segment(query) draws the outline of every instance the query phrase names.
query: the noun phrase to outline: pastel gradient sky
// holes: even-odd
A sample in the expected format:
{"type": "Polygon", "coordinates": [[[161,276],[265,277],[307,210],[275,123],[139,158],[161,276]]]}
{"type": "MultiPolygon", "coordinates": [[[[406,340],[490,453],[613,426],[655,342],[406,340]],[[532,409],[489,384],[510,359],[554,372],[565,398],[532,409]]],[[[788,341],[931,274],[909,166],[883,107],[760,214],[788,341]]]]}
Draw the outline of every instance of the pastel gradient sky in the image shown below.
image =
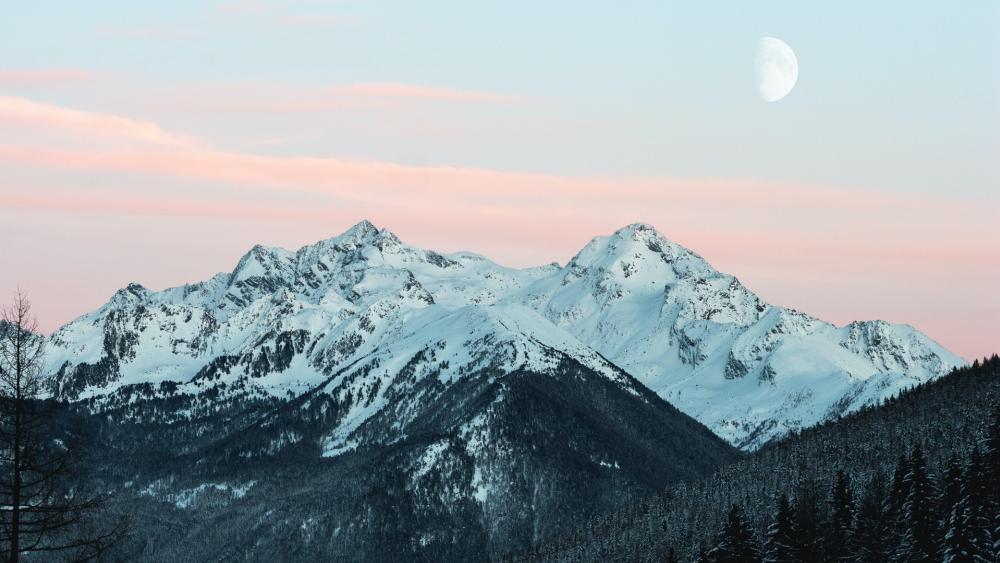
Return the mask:
{"type": "Polygon", "coordinates": [[[365,217],[411,243],[444,251],[473,250],[515,267],[568,259],[592,237],[636,221],[647,222],[740,279],[767,300],[839,323],[874,318],[912,324],[967,359],[1000,350],[1000,3],[990,0],[959,2],[796,2],[378,1],[39,1],[6,5],[0,29],[0,293],[27,290],[46,331],[98,306],[131,280],[157,289],[198,280],[230,267],[255,242],[292,248],[340,233],[365,217]],[[799,81],[787,98],[769,105],[757,97],[753,73],[754,48],[761,36],[781,37],[797,52],[799,81]]]}

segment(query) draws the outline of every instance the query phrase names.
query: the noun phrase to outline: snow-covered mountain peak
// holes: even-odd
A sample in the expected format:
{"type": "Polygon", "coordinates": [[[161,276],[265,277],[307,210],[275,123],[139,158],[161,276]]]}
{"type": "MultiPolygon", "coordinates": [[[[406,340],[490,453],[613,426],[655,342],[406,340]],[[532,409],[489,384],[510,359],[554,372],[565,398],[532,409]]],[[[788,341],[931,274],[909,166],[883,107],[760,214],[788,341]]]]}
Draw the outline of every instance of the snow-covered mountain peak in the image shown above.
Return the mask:
{"type": "Polygon", "coordinates": [[[124,288],[117,290],[110,300],[108,305],[117,306],[126,306],[142,302],[148,297],[150,291],[139,283],[131,282],[124,288]]]}
{"type": "Polygon", "coordinates": [[[231,274],[229,284],[235,284],[253,278],[284,278],[287,274],[294,261],[294,255],[285,249],[274,247],[269,247],[258,244],[251,248],[239,261],[231,274]]]}
{"type": "Polygon", "coordinates": [[[372,265],[406,268],[428,264],[441,268],[456,266],[456,262],[432,251],[420,249],[406,244],[388,229],[380,229],[367,221],[362,221],[342,234],[301,248],[296,252],[298,272],[304,272],[318,268],[325,270],[336,269],[350,269],[372,265]]]}
{"type": "Polygon", "coordinates": [[[387,229],[380,229],[368,220],[362,220],[345,231],[338,235],[311,245],[307,245],[299,250],[299,253],[311,247],[330,248],[337,248],[343,250],[353,250],[364,246],[377,245],[381,241],[388,239],[398,241],[397,237],[387,229]]]}
{"type": "MultiPolygon", "coordinates": [[[[216,384],[251,381],[247,388],[276,396],[300,393],[365,358],[378,360],[384,378],[410,361],[403,356],[434,349],[439,360],[433,369],[455,374],[486,358],[511,366],[551,367],[550,358],[565,356],[609,377],[620,368],[734,444],[751,449],[786,432],[871,403],[911,385],[940,375],[963,361],[911,327],[876,321],[855,322],[840,328],[804,314],[765,303],[731,275],[717,271],[699,255],[659,234],[652,226],[638,222],[592,240],[563,267],[556,264],[523,269],[507,268],[469,251],[447,255],[409,245],[388,230],[363,220],[343,233],[293,251],[256,245],[230,271],[201,282],[155,292],[133,283],[117,292],[107,305],[63,327],[51,337],[50,360],[59,393],[68,398],[109,393],[124,386],[166,382],[191,383],[200,391],[216,384]],[[507,353],[487,347],[503,342],[507,353]]],[[[368,376],[352,368],[359,389],[369,385],[368,376]]]]}
{"type": "Polygon", "coordinates": [[[612,235],[593,238],[567,265],[570,271],[578,275],[582,270],[595,269],[604,272],[615,272],[615,278],[621,281],[637,276],[632,282],[644,283],[653,280],[661,283],[668,283],[680,278],[695,277],[708,278],[721,275],[697,254],[665,237],[649,224],[635,223],[617,230],[612,235]]]}
{"type": "Polygon", "coordinates": [[[720,273],[697,254],[668,239],[647,224],[636,223],[618,230],[608,236],[596,237],[563,268],[555,279],[542,280],[529,289],[532,301],[545,304],[547,316],[560,327],[569,324],[592,324],[587,330],[606,339],[612,334],[626,334],[666,324],[678,328],[683,322],[707,320],[744,326],[756,321],[768,306],[730,275],[720,273]]]}
{"type": "Polygon", "coordinates": [[[378,233],[379,229],[370,221],[366,219],[363,219],[344,232],[340,237],[347,238],[353,238],[356,240],[361,240],[371,235],[378,233]]]}

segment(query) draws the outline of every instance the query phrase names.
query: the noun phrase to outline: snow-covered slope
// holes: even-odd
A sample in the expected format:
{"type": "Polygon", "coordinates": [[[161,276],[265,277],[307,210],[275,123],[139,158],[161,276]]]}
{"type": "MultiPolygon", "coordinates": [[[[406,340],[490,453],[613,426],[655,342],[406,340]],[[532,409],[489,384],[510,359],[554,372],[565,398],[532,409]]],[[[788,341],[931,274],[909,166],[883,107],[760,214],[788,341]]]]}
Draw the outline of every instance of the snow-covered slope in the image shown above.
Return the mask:
{"type": "Polygon", "coordinates": [[[647,225],[632,225],[591,242],[565,266],[510,269],[471,253],[444,255],[412,247],[365,221],[339,236],[294,251],[258,246],[251,249],[232,271],[195,284],[154,292],[134,283],[116,293],[106,305],[60,329],[50,337],[49,358],[54,392],[67,399],[108,398],[137,385],[168,387],[191,395],[297,397],[317,388],[331,395],[366,393],[367,401],[357,402],[325,440],[326,455],[336,455],[357,443],[354,431],[388,404],[385,393],[406,394],[398,374],[436,378],[446,386],[486,366],[501,374],[523,369],[544,373],[567,356],[629,391],[634,382],[623,370],[737,446],[752,449],[784,433],[860,407],[947,371],[962,361],[914,329],[875,321],[838,327],[789,309],[767,305],[732,276],[717,272],[698,255],[671,242],[647,225]]]}
{"type": "Polygon", "coordinates": [[[752,449],[791,430],[808,426],[879,400],[915,384],[938,376],[964,361],[911,327],[877,321],[857,322],[840,328],[799,312],[766,304],[731,275],[718,272],[697,254],[670,241],[646,224],[633,224],[607,237],[596,237],[559,272],[518,291],[511,299],[530,303],[555,324],[572,333],[686,413],[698,419],[734,445],[752,449]]]}

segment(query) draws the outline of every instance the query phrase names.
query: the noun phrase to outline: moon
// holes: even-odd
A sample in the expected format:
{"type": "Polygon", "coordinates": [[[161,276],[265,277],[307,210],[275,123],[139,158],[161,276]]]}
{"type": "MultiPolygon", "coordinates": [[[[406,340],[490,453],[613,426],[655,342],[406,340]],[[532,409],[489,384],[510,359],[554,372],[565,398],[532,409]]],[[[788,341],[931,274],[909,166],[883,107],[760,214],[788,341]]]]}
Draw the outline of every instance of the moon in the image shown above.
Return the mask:
{"type": "Polygon", "coordinates": [[[798,76],[798,63],[794,52],[784,41],[771,37],[762,37],[759,42],[755,58],[755,68],[757,79],[757,89],[762,99],[767,102],[775,102],[785,97],[795,86],[798,76]]]}

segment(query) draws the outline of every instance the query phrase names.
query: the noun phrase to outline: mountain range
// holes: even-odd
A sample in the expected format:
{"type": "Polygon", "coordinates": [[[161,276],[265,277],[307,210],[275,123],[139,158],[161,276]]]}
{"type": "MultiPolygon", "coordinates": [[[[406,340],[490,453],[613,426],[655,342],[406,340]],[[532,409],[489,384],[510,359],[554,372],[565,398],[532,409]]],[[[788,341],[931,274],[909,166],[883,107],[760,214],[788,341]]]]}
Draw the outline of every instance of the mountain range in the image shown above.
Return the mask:
{"type": "Polygon", "coordinates": [[[117,291],[105,305],[53,332],[47,343],[48,392],[65,411],[63,443],[82,454],[81,467],[93,488],[111,493],[115,511],[130,514],[135,532],[116,557],[132,561],[415,561],[499,560],[537,550],[578,532],[586,524],[667,488],[699,482],[789,433],[841,416],[938,377],[963,361],[912,328],[868,320],[841,327],[763,301],[736,279],[641,223],[592,240],[567,263],[514,270],[472,253],[443,254],[409,245],[365,220],[338,236],[293,251],[255,245],[232,270],[201,282],[155,292],[135,283],[117,291]]]}
{"type": "MultiPolygon", "coordinates": [[[[553,373],[571,363],[639,400],[648,389],[734,446],[751,451],[792,431],[838,417],[940,376],[965,362],[910,326],[863,320],[839,327],[795,310],[766,303],[733,276],[719,272],[696,253],[668,240],[649,225],[633,224],[591,241],[564,266],[554,264],[522,269],[507,268],[473,253],[443,254],[410,246],[391,233],[364,220],[340,235],[293,251],[255,245],[232,270],[192,284],[156,292],[134,283],[116,292],[104,306],[58,329],[49,339],[48,368],[56,398],[86,402],[93,411],[116,408],[136,395],[180,401],[184,407],[156,411],[159,422],[188,420],[217,412],[226,401],[301,401],[304,406],[326,401],[336,405],[326,433],[314,438],[324,457],[334,457],[359,447],[398,442],[432,399],[487,369],[496,377],[517,372],[553,373]]],[[[481,421],[473,420],[464,431],[474,433],[481,421]]]]}

